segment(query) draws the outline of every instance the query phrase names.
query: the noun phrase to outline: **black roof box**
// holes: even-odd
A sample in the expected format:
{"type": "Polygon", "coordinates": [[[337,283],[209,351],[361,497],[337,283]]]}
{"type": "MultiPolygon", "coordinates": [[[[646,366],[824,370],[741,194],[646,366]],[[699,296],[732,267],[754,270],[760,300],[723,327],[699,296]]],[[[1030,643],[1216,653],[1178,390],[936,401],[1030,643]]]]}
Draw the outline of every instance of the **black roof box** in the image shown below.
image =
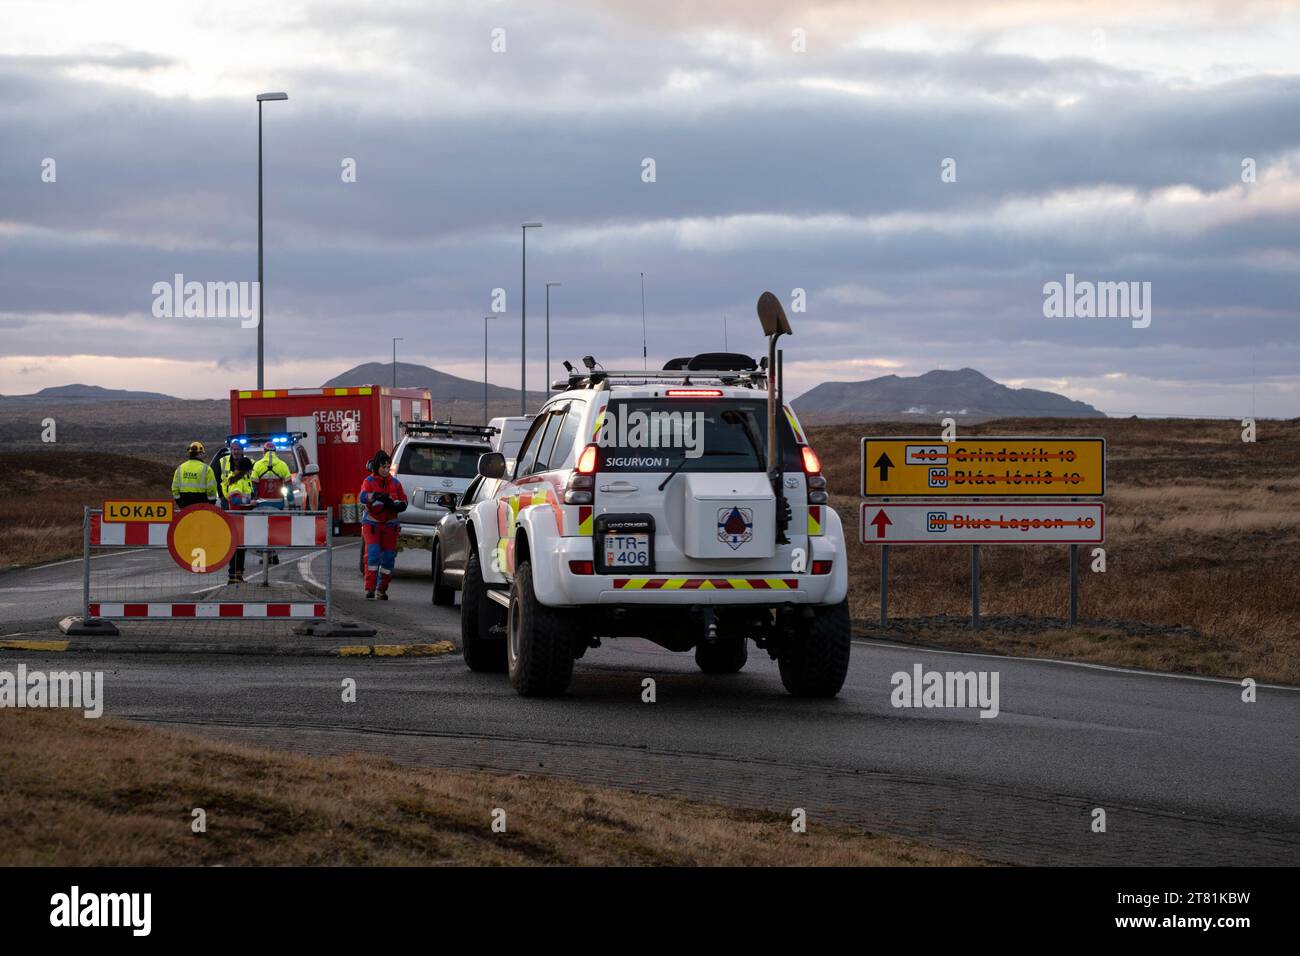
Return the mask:
{"type": "Polygon", "coordinates": [[[754,359],[744,354],[722,352],[724,353],[702,353],[691,358],[685,368],[689,370],[724,371],[751,371],[757,368],[754,359]]]}

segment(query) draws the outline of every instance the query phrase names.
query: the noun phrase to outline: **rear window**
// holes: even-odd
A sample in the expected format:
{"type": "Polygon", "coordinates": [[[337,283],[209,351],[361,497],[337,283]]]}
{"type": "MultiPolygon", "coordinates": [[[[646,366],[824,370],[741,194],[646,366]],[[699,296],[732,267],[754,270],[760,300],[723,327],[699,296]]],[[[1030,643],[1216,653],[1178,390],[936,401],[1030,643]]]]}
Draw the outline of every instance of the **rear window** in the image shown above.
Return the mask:
{"type": "MultiPolygon", "coordinates": [[[[652,472],[673,470],[685,459],[681,472],[766,472],[767,404],[765,400],[733,399],[671,399],[649,398],[612,400],[606,408],[596,443],[600,446],[600,471],[605,472],[652,472]]],[[[797,471],[802,468],[794,437],[784,413],[778,416],[785,471],[797,471]]]]}
{"type": "Polygon", "coordinates": [[[421,477],[439,477],[472,478],[477,474],[477,463],[480,456],[489,450],[486,446],[482,447],[417,443],[406,444],[398,468],[399,474],[421,477]]]}

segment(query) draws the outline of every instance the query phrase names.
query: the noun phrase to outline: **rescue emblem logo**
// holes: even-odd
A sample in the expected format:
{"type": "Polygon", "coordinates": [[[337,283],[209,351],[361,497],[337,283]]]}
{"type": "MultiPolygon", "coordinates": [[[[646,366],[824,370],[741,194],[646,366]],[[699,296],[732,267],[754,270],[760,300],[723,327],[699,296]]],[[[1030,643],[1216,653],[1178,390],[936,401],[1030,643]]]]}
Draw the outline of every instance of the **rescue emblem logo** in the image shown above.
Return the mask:
{"type": "Polygon", "coordinates": [[[753,536],[753,510],[734,507],[719,509],[717,522],[718,528],[718,539],[735,550],[751,540],[753,536]]]}

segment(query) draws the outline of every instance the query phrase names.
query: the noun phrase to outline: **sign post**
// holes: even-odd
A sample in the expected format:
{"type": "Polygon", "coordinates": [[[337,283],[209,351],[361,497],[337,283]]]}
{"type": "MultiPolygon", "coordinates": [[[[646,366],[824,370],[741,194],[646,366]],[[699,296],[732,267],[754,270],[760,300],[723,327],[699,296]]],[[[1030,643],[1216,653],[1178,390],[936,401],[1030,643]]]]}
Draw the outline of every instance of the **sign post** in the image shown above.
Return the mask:
{"type": "Polygon", "coordinates": [[[1104,504],[1100,502],[1051,503],[1047,502],[962,502],[939,500],[861,504],[860,528],[863,544],[1003,544],[1018,543],[1041,544],[1098,544],[1104,541],[1104,504]]]}
{"type": "Polygon", "coordinates": [[[864,437],[861,445],[861,494],[865,497],[1101,497],[1105,491],[1105,440],[1101,438],[1040,439],[996,437],[962,439],[949,442],[922,437],[886,438],[864,437]]]}
{"type": "Polygon", "coordinates": [[[971,544],[971,627],[980,628],[981,546],[986,543],[1068,544],[1070,548],[1070,626],[1078,621],[1078,545],[1104,542],[1104,504],[1080,498],[1101,498],[1106,492],[1106,443],[1104,437],[1026,438],[994,436],[946,440],[926,437],[881,436],[861,438],[861,496],[880,500],[861,504],[859,527],[861,543],[881,546],[880,618],[882,627],[888,623],[889,545],[894,544],[971,544]]]}

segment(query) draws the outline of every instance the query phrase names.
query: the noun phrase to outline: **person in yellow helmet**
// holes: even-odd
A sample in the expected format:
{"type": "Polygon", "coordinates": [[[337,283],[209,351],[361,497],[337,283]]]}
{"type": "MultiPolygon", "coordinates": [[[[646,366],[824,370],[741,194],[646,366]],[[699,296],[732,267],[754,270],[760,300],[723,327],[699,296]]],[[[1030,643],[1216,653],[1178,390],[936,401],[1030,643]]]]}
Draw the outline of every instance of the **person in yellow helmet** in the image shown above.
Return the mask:
{"type": "Polygon", "coordinates": [[[215,475],[211,467],[203,459],[204,447],[200,441],[192,441],[188,447],[188,457],[174,472],[172,483],[172,493],[177,511],[194,504],[207,503],[215,503],[218,497],[218,489],[215,475]]]}

